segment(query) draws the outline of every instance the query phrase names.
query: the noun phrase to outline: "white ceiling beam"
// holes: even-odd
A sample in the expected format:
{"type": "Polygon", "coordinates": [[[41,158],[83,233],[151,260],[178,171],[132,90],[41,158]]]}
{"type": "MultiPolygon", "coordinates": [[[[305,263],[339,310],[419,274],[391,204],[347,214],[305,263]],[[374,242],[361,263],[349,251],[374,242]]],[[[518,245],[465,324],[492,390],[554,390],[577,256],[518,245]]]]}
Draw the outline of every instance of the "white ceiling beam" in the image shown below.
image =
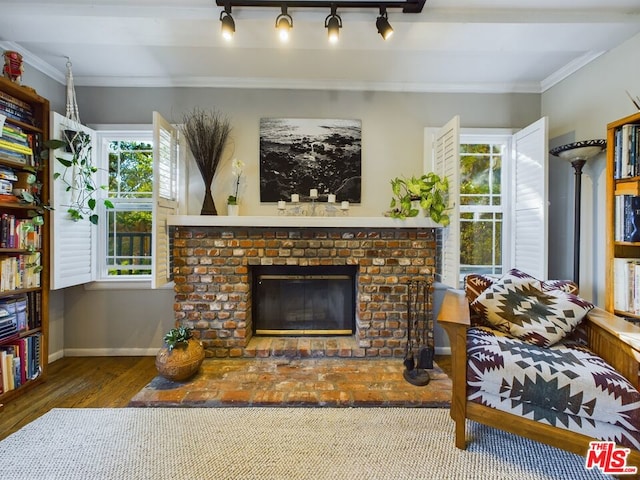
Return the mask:
{"type": "MultiPolygon", "coordinates": [[[[564,23],[568,24],[583,23],[603,24],[610,23],[636,23],[640,21],[640,9],[630,13],[626,8],[616,10],[606,7],[588,10],[512,8],[508,9],[492,8],[473,9],[465,8],[429,8],[428,0],[421,14],[406,14],[393,10],[388,13],[394,22],[425,23],[502,23],[529,24],[564,23]]],[[[39,4],[27,4],[15,2],[2,2],[2,16],[24,15],[29,16],[34,15],[43,16],[54,19],[58,17],[135,18],[203,19],[210,18],[217,21],[222,8],[212,3],[211,7],[196,7],[152,6],[144,7],[124,5],[113,6],[109,5],[79,5],[54,2],[39,4]]],[[[233,7],[233,15],[239,14],[241,18],[274,18],[275,9],[267,7],[233,7]]],[[[326,13],[324,9],[292,8],[290,13],[301,17],[315,17],[318,12],[326,13]]],[[[373,9],[349,10],[349,16],[354,20],[360,18],[369,20],[373,9]]]]}

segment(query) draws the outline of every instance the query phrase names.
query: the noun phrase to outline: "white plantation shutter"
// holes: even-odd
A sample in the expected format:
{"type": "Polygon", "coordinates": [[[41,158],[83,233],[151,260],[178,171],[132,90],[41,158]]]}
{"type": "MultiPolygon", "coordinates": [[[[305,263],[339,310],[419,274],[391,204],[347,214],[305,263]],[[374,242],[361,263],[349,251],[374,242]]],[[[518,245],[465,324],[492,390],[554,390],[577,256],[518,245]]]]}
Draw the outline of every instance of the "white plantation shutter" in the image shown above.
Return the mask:
{"type": "Polygon", "coordinates": [[[447,177],[449,184],[449,198],[448,212],[450,219],[450,225],[442,230],[442,275],[441,282],[450,287],[459,288],[460,239],[459,216],[459,197],[460,187],[459,182],[460,122],[459,116],[455,116],[435,134],[433,141],[433,171],[442,177],[447,177]]]}
{"type": "Polygon", "coordinates": [[[167,216],[178,213],[178,174],[179,154],[178,131],[156,111],[153,116],[154,143],[154,185],[153,208],[153,247],[152,288],[157,288],[169,282],[171,278],[170,263],[170,241],[167,222],[167,216]]]}
{"type": "Polygon", "coordinates": [[[516,268],[540,279],[546,279],[548,272],[548,163],[548,133],[547,118],[545,117],[513,135],[513,153],[514,163],[512,211],[513,219],[513,227],[510,268],[516,268]]]}
{"type": "MultiPolygon", "coordinates": [[[[54,210],[50,213],[51,231],[51,263],[50,288],[54,290],[89,282],[95,279],[96,267],[97,227],[87,219],[76,221],[71,220],[67,212],[72,193],[66,190],[66,186],[62,181],[52,179],[56,172],[61,173],[65,169],[55,157],[70,158],[71,154],[64,152],[64,149],[58,149],[50,152],[50,203],[54,210]]],[[[51,112],[51,130],[50,135],[52,139],[63,139],[62,130],[68,129],[85,132],[91,137],[93,165],[96,165],[96,132],[55,112],[51,112]]]]}

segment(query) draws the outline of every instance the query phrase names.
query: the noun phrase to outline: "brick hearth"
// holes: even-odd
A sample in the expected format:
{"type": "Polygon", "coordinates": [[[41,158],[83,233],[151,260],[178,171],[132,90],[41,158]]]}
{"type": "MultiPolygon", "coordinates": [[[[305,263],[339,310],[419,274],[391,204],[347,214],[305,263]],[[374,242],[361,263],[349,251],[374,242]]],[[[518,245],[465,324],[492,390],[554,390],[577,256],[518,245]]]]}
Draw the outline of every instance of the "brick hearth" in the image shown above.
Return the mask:
{"type": "MultiPolygon", "coordinates": [[[[208,356],[223,357],[257,357],[282,354],[287,356],[388,357],[403,357],[407,334],[406,319],[407,283],[411,280],[426,279],[434,274],[436,267],[436,244],[437,228],[424,228],[262,227],[175,226],[174,231],[175,318],[177,323],[193,328],[205,347],[208,356]],[[357,265],[356,331],[354,337],[326,338],[277,338],[253,337],[251,285],[252,267],[260,265],[294,265],[298,266],[357,265]]],[[[429,343],[434,345],[431,327],[429,343]]]]}

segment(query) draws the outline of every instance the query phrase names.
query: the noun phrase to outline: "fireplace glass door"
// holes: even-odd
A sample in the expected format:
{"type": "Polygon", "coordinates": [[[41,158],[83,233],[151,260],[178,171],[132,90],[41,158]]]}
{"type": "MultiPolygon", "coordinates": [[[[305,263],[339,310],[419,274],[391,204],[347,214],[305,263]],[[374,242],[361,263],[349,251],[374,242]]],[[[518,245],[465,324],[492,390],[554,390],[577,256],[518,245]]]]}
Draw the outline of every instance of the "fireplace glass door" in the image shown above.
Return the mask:
{"type": "Polygon", "coordinates": [[[356,267],[342,266],[293,267],[289,266],[261,266],[254,271],[254,311],[255,333],[259,335],[350,335],[354,334],[355,302],[355,283],[356,267]]]}

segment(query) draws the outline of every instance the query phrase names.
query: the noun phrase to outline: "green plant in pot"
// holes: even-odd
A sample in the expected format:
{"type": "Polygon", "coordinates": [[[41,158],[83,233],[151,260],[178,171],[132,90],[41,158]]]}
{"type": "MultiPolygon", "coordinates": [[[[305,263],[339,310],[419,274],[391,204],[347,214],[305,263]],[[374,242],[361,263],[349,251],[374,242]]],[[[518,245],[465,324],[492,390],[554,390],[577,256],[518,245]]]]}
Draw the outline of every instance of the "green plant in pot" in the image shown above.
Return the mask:
{"type": "Polygon", "coordinates": [[[433,172],[429,172],[419,177],[413,176],[409,178],[397,177],[391,180],[393,196],[390,205],[390,209],[387,213],[389,217],[403,219],[417,216],[420,212],[420,208],[435,222],[445,226],[449,225],[450,220],[447,212],[448,178],[442,178],[433,172]]]}
{"type": "MultiPolygon", "coordinates": [[[[53,179],[64,183],[66,192],[70,192],[71,198],[66,210],[73,222],[88,218],[93,225],[98,223],[99,217],[97,213],[97,194],[100,189],[106,189],[106,186],[97,186],[95,179],[95,175],[98,170],[92,159],[92,144],[90,135],[81,131],[64,130],[65,140],[52,139],[43,143],[46,149],[41,152],[42,159],[49,157],[49,150],[60,150],[60,154],[55,157],[57,162],[63,167],[61,171],[53,174],[53,179]]],[[[103,199],[105,208],[114,208],[113,203],[108,199],[103,199]]]]}
{"type": "Polygon", "coordinates": [[[182,381],[187,379],[194,375],[199,369],[205,355],[204,349],[201,343],[193,337],[192,330],[187,327],[181,326],[170,329],[164,337],[164,346],[160,350],[156,356],[156,367],[160,375],[170,380],[177,381],[182,381]]]}

